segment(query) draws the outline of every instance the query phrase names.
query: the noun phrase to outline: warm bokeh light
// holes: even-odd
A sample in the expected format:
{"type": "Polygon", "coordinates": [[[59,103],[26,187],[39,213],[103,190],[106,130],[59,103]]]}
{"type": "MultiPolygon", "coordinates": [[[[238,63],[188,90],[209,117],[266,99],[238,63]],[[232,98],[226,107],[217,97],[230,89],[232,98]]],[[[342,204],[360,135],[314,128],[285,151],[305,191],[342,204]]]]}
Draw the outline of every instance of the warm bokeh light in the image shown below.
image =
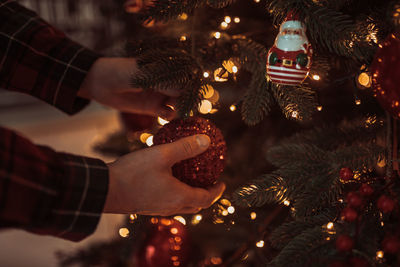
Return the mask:
{"type": "Polygon", "coordinates": [[[202,100],[200,105],[199,108],[199,112],[203,114],[208,114],[212,109],[212,103],[208,100],[204,99],[206,100],[202,100]]]}
{"type": "Polygon", "coordinates": [[[238,67],[237,66],[233,66],[232,68],[232,72],[235,73],[239,72],[238,71],[238,67]]]}
{"type": "Polygon", "coordinates": [[[240,18],[239,17],[235,17],[234,20],[235,23],[239,23],[240,22],[240,18]]]}
{"type": "Polygon", "coordinates": [[[171,233],[175,235],[176,234],[178,234],[178,229],[174,227],[175,228],[171,228],[170,231],[171,233]]]}
{"type": "Polygon", "coordinates": [[[376,253],[376,257],[380,259],[382,259],[384,256],[384,252],[382,251],[377,251],[376,253]]]}
{"type": "Polygon", "coordinates": [[[224,216],[226,216],[230,213],[226,210],[222,210],[221,214],[224,216]]]}
{"type": "Polygon", "coordinates": [[[235,105],[231,105],[230,108],[230,109],[233,113],[236,109],[236,106],[235,105]]]}
{"type": "Polygon", "coordinates": [[[264,247],[264,240],[261,240],[257,242],[256,245],[256,246],[260,248],[264,247]]]}
{"type": "Polygon", "coordinates": [[[312,76],[313,79],[317,81],[319,81],[321,79],[319,75],[316,74],[312,76]]]}
{"type": "Polygon", "coordinates": [[[149,145],[149,147],[153,145],[153,140],[154,136],[152,135],[150,136],[146,139],[146,143],[148,147],[149,145]]]}
{"type": "Polygon", "coordinates": [[[329,222],[326,227],[328,228],[326,229],[332,230],[334,226],[333,222],[329,222]]]}
{"type": "Polygon", "coordinates": [[[215,38],[217,39],[221,38],[221,33],[219,32],[215,32],[214,35],[215,38]]]}
{"type": "Polygon", "coordinates": [[[233,206],[229,206],[227,209],[227,210],[229,214],[233,214],[235,212],[235,208],[233,206]]]}
{"type": "Polygon", "coordinates": [[[185,218],[184,218],[181,216],[174,216],[176,217],[172,217],[177,221],[178,221],[184,225],[186,225],[186,221],[185,218]]]}
{"type": "Polygon", "coordinates": [[[133,220],[132,221],[137,219],[138,218],[137,214],[130,214],[129,218],[131,219],[129,220],[133,220]]]}
{"type": "Polygon", "coordinates": [[[169,123],[169,121],[167,120],[162,119],[164,118],[158,117],[157,120],[159,124],[163,126],[169,123]]]}
{"type": "Polygon", "coordinates": [[[180,41],[186,41],[187,39],[188,38],[184,35],[183,34],[180,38],[180,41]]]}
{"type": "Polygon", "coordinates": [[[357,105],[361,105],[361,100],[359,99],[355,99],[355,104],[357,105]]]}
{"type": "Polygon", "coordinates": [[[320,111],[322,111],[323,108],[320,104],[318,107],[317,105],[317,110],[320,111]]]}
{"type": "Polygon", "coordinates": [[[185,13],[182,13],[179,17],[180,20],[186,20],[188,17],[189,16],[185,13]]]}
{"type": "Polygon", "coordinates": [[[192,224],[195,225],[199,223],[200,223],[201,219],[202,221],[202,216],[201,214],[197,214],[193,216],[192,220],[192,224]]]}
{"type": "Polygon", "coordinates": [[[231,17],[229,16],[225,16],[224,20],[226,23],[230,23],[231,21],[231,17]]]}
{"type": "Polygon", "coordinates": [[[290,201],[288,200],[286,200],[282,203],[286,206],[289,206],[290,205],[290,201]]]}
{"type": "Polygon", "coordinates": [[[207,99],[212,97],[214,94],[214,89],[212,85],[208,84],[207,84],[202,87],[202,90],[203,88],[202,93],[203,97],[207,99]]]}
{"type": "Polygon", "coordinates": [[[223,69],[223,68],[219,67],[221,68],[216,69],[214,72],[214,80],[217,82],[224,82],[228,81],[228,79],[229,75],[227,71],[223,72],[222,73],[223,69]]]}
{"type": "Polygon", "coordinates": [[[371,83],[372,83],[371,77],[368,73],[364,72],[360,73],[357,79],[358,83],[363,87],[367,88],[371,87],[371,83]]]}
{"type": "Polygon", "coordinates": [[[256,212],[251,212],[250,214],[250,218],[253,220],[255,220],[257,216],[256,212]]]}
{"type": "Polygon", "coordinates": [[[222,259],[219,257],[212,257],[210,260],[211,263],[215,265],[219,265],[222,264],[222,259]]]}
{"type": "Polygon", "coordinates": [[[151,136],[153,136],[149,133],[142,133],[140,136],[140,140],[142,143],[146,143],[146,140],[151,136]]]}
{"type": "Polygon", "coordinates": [[[119,231],[119,235],[124,238],[128,237],[129,235],[129,229],[125,228],[120,228],[119,231]]]}
{"type": "Polygon", "coordinates": [[[222,205],[227,206],[231,206],[231,202],[227,199],[223,198],[225,199],[220,199],[220,201],[219,201],[222,205]]]}
{"type": "Polygon", "coordinates": [[[226,29],[228,27],[228,23],[226,23],[225,21],[221,23],[221,27],[222,29],[226,29]]]}
{"type": "Polygon", "coordinates": [[[203,77],[208,78],[209,77],[209,73],[208,72],[204,72],[203,75],[203,77]]]}

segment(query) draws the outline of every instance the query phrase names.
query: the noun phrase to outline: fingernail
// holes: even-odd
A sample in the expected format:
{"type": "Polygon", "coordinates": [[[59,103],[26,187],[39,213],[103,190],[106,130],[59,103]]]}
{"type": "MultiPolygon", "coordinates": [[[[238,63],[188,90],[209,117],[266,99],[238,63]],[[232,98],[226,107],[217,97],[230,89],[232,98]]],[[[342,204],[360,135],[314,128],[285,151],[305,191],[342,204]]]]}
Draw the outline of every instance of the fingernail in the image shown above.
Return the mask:
{"type": "Polygon", "coordinates": [[[196,137],[196,141],[200,147],[207,147],[210,143],[210,138],[208,136],[204,135],[199,135],[197,136],[196,137]]]}

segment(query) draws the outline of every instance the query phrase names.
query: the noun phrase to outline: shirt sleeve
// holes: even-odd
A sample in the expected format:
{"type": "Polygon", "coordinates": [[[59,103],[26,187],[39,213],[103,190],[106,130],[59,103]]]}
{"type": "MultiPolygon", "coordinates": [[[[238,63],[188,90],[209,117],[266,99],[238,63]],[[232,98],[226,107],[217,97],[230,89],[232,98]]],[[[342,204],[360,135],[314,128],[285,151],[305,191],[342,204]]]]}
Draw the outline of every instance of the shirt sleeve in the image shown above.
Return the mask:
{"type": "Polygon", "coordinates": [[[101,160],[61,153],[58,153],[47,147],[37,146],[14,132],[0,127],[0,228],[21,228],[39,234],[50,235],[74,241],[79,241],[91,234],[95,231],[105,203],[108,187],[108,167],[101,160]]]}
{"type": "Polygon", "coordinates": [[[34,12],[23,7],[13,0],[0,0],[0,88],[30,94],[52,105],[69,114],[76,113],[88,104],[88,100],[78,97],[77,93],[88,71],[94,62],[98,59],[99,55],[76,43],[66,37],[63,32],[53,27],[39,17],[34,12]]]}

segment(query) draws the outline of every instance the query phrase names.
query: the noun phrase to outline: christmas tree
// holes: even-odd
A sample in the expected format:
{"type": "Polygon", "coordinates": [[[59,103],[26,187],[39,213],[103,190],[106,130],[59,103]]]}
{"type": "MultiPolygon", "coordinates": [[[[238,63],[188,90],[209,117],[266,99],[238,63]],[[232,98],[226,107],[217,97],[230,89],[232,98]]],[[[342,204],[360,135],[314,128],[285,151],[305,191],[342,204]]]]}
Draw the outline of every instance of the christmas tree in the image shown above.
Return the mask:
{"type": "MultiPolygon", "coordinates": [[[[227,166],[221,179],[229,185],[226,195],[210,209],[195,215],[160,218],[131,215],[120,230],[121,240],[105,244],[96,244],[87,250],[63,257],[62,264],[66,266],[78,262],[85,266],[100,264],[109,266],[400,266],[399,194],[400,190],[398,148],[398,127],[400,92],[398,86],[400,71],[400,2],[372,0],[263,0],[246,1],[222,0],[156,0],[141,2],[133,8],[127,0],[126,9],[154,29],[146,32],[146,39],[128,41],[127,55],[138,58],[141,75],[132,78],[132,86],[156,91],[179,87],[181,95],[177,108],[182,118],[202,113],[221,129],[228,145],[227,166]]],[[[148,131],[129,143],[131,147],[142,148],[151,135],[148,131]]],[[[102,151],[116,143],[111,141],[98,147],[102,151]]]]}

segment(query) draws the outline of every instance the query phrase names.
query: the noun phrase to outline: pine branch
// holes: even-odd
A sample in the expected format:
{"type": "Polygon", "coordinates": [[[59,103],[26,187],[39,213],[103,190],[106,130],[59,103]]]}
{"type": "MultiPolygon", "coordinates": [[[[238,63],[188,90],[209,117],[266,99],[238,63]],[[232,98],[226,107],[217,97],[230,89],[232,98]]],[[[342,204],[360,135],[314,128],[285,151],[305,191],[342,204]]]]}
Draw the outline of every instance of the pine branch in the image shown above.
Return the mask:
{"type": "Polygon", "coordinates": [[[177,108],[179,112],[179,116],[181,117],[185,117],[189,116],[192,112],[196,112],[202,98],[202,92],[205,90],[203,85],[200,79],[196,80],[192,80],[188,83],[178,99],[178,103],[177,108]]]}
{"type": "Polygon", "coordinates": [[[287,186],[283,178],[279,176],[275,173],[266,174],[251,182],[247,186],[237,189],[233,195],[233,202],[240,206],[246,207],[251,206],[262,206],[267,203],[281,203],[287,198],[286,191],[287,186]]]}
{"type": "Polygon", "coordinates": [[[304,231],[291,240],[273,260],[271,263],[274,266],[311,266],[306,263],[310,261],[310,253],[316,251],[314,250],[327,243],[326,239],[329,235],[320,225],[315,227],[304,231]]]}
{"type": "Polygon", "coordinates": [[[249,125],[254,125],[260,122],[269,112],[274,101],[270,92],[271,83],[267,82],[266,78],[261,76],[261,81],[254,78],[252,79],[248,90],[246,91],[241,108],[242,119],[249,125]]]}
{"type": "Polygon", "coordinates": [[[306,230],[315,227],[315,225],[304,222],[301,222],[293,221],[291,222],[285,223],[281,225],[272,232],[269,237],[270,242],[273,247],[278,249],[282,249],[294,238],[306,230]]]}
{"type": "Polygon", "coordinates": [[[235,2],[237,0],[207,0],[207,4],[212,7],[215,8],[222,8],[226,7],[231,4],[235,2]]]}
{"type": "Polygon", "coordinates": [[[195,9],[205,4],[207,0],[192,0],[188,1],[182,0],[153,0],[152,4],[145,10],[142,16],[142,20],[147,21],[153,21],[151,20],[157,21],[166,22],[170,20],[175,19],[183,13],[191,14],[195,9]]]}
{"type": "Polygon", "coordinates": [[[305,85],[293,86],[287,86],[278,84],[274,84],[271,88],[276,100],[287,119],[295,119],[300,121],[304,120],[306,121],[311,119],[312,115],[316,109],[317,104],[315,92],[311,90],[312,89],[304,86],[305,85]]]}

